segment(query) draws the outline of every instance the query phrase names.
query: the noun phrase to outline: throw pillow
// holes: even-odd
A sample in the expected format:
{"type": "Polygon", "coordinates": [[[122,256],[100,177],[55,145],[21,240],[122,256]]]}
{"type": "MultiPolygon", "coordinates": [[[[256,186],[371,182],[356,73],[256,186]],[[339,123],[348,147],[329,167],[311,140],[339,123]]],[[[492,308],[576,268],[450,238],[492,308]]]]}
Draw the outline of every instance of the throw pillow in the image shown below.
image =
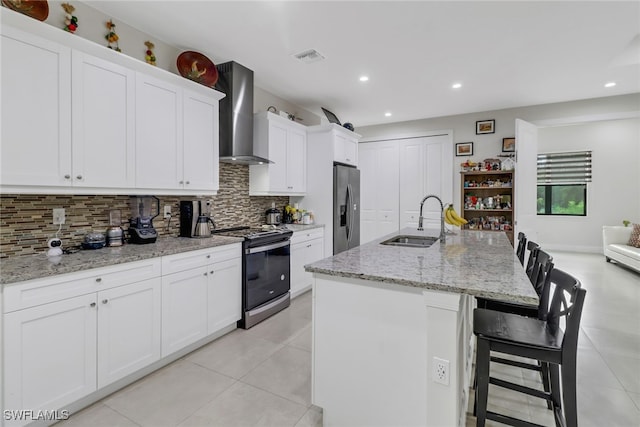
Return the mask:
{"type": "Polygon", "coordinates": [[[640,224],[633,224],[633,229],[629,240],[628,245],[638,248],[640,248],[640,224]]]}

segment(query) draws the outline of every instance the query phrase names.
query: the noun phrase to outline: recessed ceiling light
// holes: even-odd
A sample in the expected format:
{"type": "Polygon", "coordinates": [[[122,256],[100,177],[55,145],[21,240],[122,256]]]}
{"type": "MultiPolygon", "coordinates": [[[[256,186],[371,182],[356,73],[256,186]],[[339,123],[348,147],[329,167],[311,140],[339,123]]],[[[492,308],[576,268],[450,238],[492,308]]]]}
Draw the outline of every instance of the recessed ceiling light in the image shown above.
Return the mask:
{"type": "Polygon", "coordinates": [[[462,84],[460,83],[454,83],[452,86],[453,89],[458,89],[462,87],[462,84]]]}
{"type": "Polygon", "coordinates": [[[393,114],[390,112],[386,112],[385,115],[387,117],[389,117],[393,114]]]}
{"type": "Polygon", "coordinates": [[[608,88],[616,86],[616,83],[615,82],[609,82],[604,85],[607,89],[608,88]]]}
{"type": "Polygon", "coordinates": [[[369,77],[365,75],[364,75],[360,77],[359,76],[359,80],[362,82],[367,82],[369,79],[369,77]]]}

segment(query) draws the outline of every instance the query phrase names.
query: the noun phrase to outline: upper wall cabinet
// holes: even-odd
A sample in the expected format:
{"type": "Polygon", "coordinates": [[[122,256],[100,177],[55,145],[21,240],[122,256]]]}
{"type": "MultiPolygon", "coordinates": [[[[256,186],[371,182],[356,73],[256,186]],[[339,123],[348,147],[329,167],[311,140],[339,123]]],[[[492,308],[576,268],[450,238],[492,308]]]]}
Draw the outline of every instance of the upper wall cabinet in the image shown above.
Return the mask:
{"type": "Polygon", "coordinates": [[[61,44],[34,36],[26,32],[2,25],[2,39],[1,60],[2,64],[1,163],[1,185],[47,185],[70,186],[72,181],[71,156],[71,50],[61,44]]]}
{"type": "Polygon", "coordinates": [[[156,194],[214,194],[218,188],[218,103],[224,94],[48,25],[3,8],[0,12],[2,20],[2,101],[1,190],[6,193],[60,193],[125,194],[148,193],[150,189],[156,194]]]}
{"type": "Polygon", "coordinates": [[[319,139],[321,144],[326,144],[333,152],[333,161],[336,162],[353,166],[358,166],[358,142],[361,136],[353,132],[336,124],[330,124],[328,125],[321,125],[308,127],[309,138],[315,140],[319,139]]]}
{"type": "Polygon", "coordinates": [[[264,165],[250,165],[250,195],[304,195],[306,191],[306,166],[307,160],[306,156],[307,142],[306,127],[302,125],[269,112],[262,112],[254,115],[254,151],[256,155],[269,159],[272,163],[264,165]]]}

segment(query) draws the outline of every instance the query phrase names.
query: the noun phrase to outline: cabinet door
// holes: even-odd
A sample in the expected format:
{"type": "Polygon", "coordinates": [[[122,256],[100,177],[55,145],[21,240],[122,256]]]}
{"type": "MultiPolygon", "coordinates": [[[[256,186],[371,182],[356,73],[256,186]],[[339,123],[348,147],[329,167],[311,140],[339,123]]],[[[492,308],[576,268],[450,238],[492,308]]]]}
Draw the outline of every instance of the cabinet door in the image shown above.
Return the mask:
{"type": "Polygon", "coordinates": [[[287,190],[293,193],[306,193],[306,133],[294,129],[290,129],[287,134],[287,161],[287,190]]]}
{"type": "Polygon", "coordinates": [[[72,60],[73,86],[72,90],[73,170],[72,179],[75,186],[92,187],[129,188],[135,185],[135,121],[134,101],[135,93],[135,73],[131,70],[78,51],[73,51],[72,60]]]}
{"type": "Polygon", "coordinates": [[[136,187],[154,189],[180,189],[184,184],[182,167],[183,163],[182,128],[182,91],[178,87],[137,72],[136,77],[136,148],[135,152],[136,174],[136,187]]]}
{"type": "Polygon", "coordinates": [[[352,165],[357,166],[358,162],[358,144],[357,140],[352,139],[340,134],[336,133],[334,137],[334,160],[339,162],[352,165]]]}
{"type": "Polygon", "coordinates": [[[277,123],[269,122],[269,160],[275,163],[268,164],[269,186],[269,191],[273,191],[286,192],[290,190],[287,187],[287,128],[277,123]]]}
{"type": "Polygon", "coordinates": [[[304,267],[307,257],[308,247],[309,243],[306,241],[292,244],[290,250],[290,277],[291,295],[295,297],[301,292],[300,291],[311,284],[307,282],[308,278],[304,271],[304,267]]]}
{"type": "Polygon", "coordinates": [[[162,358],[202,338],[207,335],[207,292],[209,272],[207,267],[202,267],[168,275],[162,277],[162,358]]]}
{"type": "Polygon", "coordinates": [[[213,263],[209,272],[208,305],[208,334],[211,334],[241,319],[242,277],[242,262],[240,257],[230,260],[213,263]]]}
{"type": "Polygon", "coordinates": [[[96,390],[96,314],[95,293],[17,311],[4,315],[4,340],[5,408],[16,410],[20,409],[33,410],[50,410],[62,408],[96,390]]]}
{"type": "Polygon", "coordinates": [[[219,145],[218,141],[219,135],[218,121],[219,117],[219,101],[194,92],[183,90],[183,122],[184,148],[183,152],[184,158],[183,168],[184,172],[184,189],[193,190],[217,191],[219,187],[219,145]]]}
{"type": "Polygon", "coordinates": [[[98,293],[98,387],[103,387],[160,359],[161,341],[161,278],[156,278],[103,291],[98,293]]]}
{"type": "Polygon", "coordinates": [[[70,49],[58,44],[9,27],[5,25],[2,29],[1,118],[1,181],[3,186],[16,185],[65,186],[71,185],[71,59],[70,49]]]}

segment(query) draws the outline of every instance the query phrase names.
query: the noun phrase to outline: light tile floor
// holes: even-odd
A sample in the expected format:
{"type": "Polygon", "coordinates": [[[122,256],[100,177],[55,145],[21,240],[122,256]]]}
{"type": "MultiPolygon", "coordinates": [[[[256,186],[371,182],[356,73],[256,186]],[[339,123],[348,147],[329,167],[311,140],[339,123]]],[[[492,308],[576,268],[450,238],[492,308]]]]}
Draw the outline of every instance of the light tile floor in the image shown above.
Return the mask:
{"type": "MultiPolygon", "coordinates": [[[[311,292],[292,300],[292,306],[249,330],[236,330],[225,336],[100,401],[56,426],[61,427],[94,426],[316,426],[322,425],[322,411],[311,404],[311,292]]],[[[587,291],[579,343],[578,366],[578,399],[580,427],[618,426],[623,427],[640,426],[640,274],[605,262],[600,255],[552,252],[556,266],[578,277],[587,291]]],[[[543,401],[490,386],[489,405],[491,409],[548,426],[555,424],[543,401]]],[[[535,373],[503,365],[492,365],[492,374],[521,384],[540,387],[539,377],[535,373]]],[[[468,414],[467,426],[475,426],[475,418],[468,414]]],[[[499,425],[488,421],[487,426],[499,425]]]]}

